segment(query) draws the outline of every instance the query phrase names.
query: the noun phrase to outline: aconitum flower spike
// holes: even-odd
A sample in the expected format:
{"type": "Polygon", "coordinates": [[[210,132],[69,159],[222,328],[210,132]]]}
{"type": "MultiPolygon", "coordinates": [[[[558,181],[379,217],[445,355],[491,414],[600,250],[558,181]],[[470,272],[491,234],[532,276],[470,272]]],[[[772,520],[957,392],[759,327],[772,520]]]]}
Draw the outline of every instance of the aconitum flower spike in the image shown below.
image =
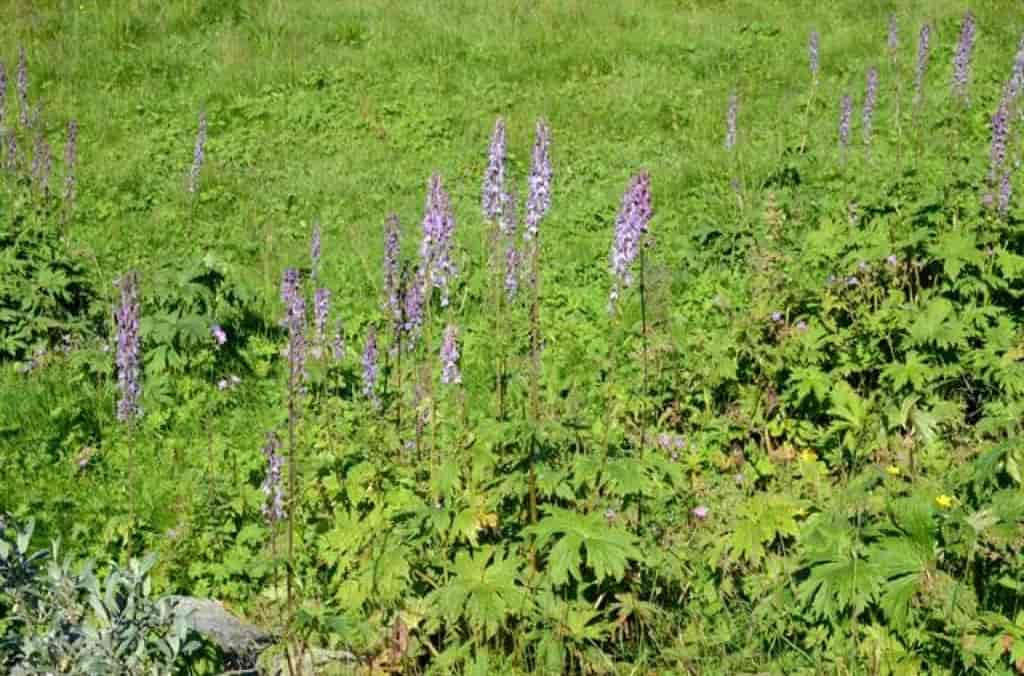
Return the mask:
{"type": "Polygon", "coordinates": [[[4,63],[0,60],[0,130],[4,129],[4,123],[6,107],[6,100],[8,88],[8,77],[6,67],[4,63]]]}
{"type": "Polygon", "coordinates": [[[441,302],[442,306],[447,306],[449,298],[449,284],[457,272],[451,256],[455,223],[454,216],[451,210],[450,199],[442,184],[441,177],[434,173],[429,182],[424,219],[422,224],[423,236],[420,249],[421,266],[426,272],[426,276],[432,287],[440,289],[442,294],[441,302]]]}
{"type": "Polygon", "coordinates": [[[737,139],[737,126],[738,104],[738,97],[736,93],[732,93],[729,98],[726,119],[725,149],[730,150],[735,146],[737,139]]]}
{"type": "Polygon", "coordinates": [[[643,238],[647,231],[649,222],[653,214],[651,203],[650,178],[645,171],[632,178],[622,198],[620,209],[616,219],[615,234],[610,257],[610,265],[614,280],[610,296],[610,309],[614,312],[621,288],[628,287],[632,284],[631,265],[638,254],[643,243],[643,238]]]}
{"type": "Polygon", "coordinates": [[[262,513],[267,522],[272,525],[284,519],[286,515],[284,504],[284,495],[282,483],[282,475],[283,459],[279,452],[281,444],[276,434],[272,431],[267,433],[266,440],[262,452],[267,461],[267,471],[261,487],[266,499],[265,503],[262,508],[262,513]]]}
{"type": "Polygon", "coordinates": [[[1008,214],[1012,193],[1012,167],[1006,167],[1001,176],[1000,181],[997,208],[999,214],[1004,217],[1008,214]]]}
{"type": "Polygon", "coordinates": [[[67,139],[65,145],[65,182],[63,198],[65,202],[69,207],[73,206],[76,194],[76,178],[75,174],[77,163],[77,146],[78,126],[76,120],[71,120],[68,125],[67,134],[67,139]]]}
{"type": "Polygon", "coordinates": [[[546,123],[542,120],[537,120],[535,142],[533,149],[531,171],[529,179],[529,193],[526,205],[526,214],[525,218],[526,228],[524,235],[525,241],[535,241],[539,233],[539,224],[550,208],[551,202],[551,196],[552,168],[549,154],[550,138],[550,132],[546,123]]]}
{"type": "Polygon", "coordinates": [[[876,105],[879,79],[877,68],[871,67],[867,73],[866,84],[866,89],[862,112],[862,126],[863,138],[865,145],[870,145],[872,133],[873,117],[876,105]]]}
{"type": "Polygon", "coordinates": [[[971,58],[974,44],[976,30],[975,19],[969,10],[964,17],[954,59],[953,91],[965,106],[968,102],[968,90],[970,75],[971,58]]]}
{"type": "Polygon", "coordinates": [[[368,330],[362,359],[363,375],[363,395],[372,401],[376,404],[378,400],[375,392],[378,376],[378,354],[376,332],[376,327],[371,324],[368,330]]]}
{"type": "Polygon", "coordinates": [[[189,173],[188,190],[189,194],[194,194],[198,191],[200,173],[205,157],[205,147],[207,131],[207,124],[205,112],[201,110],[199,114],[199,122],[197,136],[195,141],[193,162],[189,173]]]}
{"type": "Polygon", "coordinates": [[[930,42],[931,28],[929,24],[921,26],[918,44],[917,61],[915,74],[914,87],[915,91],[913,100],[915,107],[920,105],[923,100],[923,88],[924,80],[930,56],[930,42]]]}
{"type": "Polygon", "coordinates": [[[16,135],[11,131],[6,136],[6,149],[7,147],[6,167],[8,170],[13,171],[17,169],[18,161],[18,148],[16,135]]]}
{"type": "Polygon", "coordinates": [[[298,385],[305,377],[306,342],[305,335],[306,314],[305,301],[300,290],[300,279],[298,271],[294,268],[287,268],[283,273],[281,289],[281,295],[286,307],[286,325],[288,329],[289,337],[288,355],[290,369],[289,386],[298,389],[298,385]]]}
{"type": "Polygon", "coordinates": [[[316,279],[318,271],[321,255],[321,230],[319,222],[315,220],[312,230],[310,244],[311,272],[312,279],[316,279]]]}
{"type": "Polygon", "coordinates": [[[19,99],[20,122],[22,126],[27,128],[30,122],[29,115],[28,88],[27,58],[25,48],[20,46],[19,53],[19,59],[17,73],[17,88],[19,99]]]}
{"type": "Polygon", "coordinates": [[[503,119],[499,117],[496,121],[489,149],[488,164],[483,183],[482,192],[482,211],[485,219],[494,223],[501,216],[504,185],[506,152],[505,123],[503,119]]]}
{"type": "Polygon", "coordinates": [[[899,46],[898,30],[897,19],[895,13],[891,13],[889,17],[887,41],[887,47],[891,55],[894,56],[899,46]]]}
{"type": "Polygon", "coordinates": [[[845,160],[846,151],[849,144],[852,112],[852,97],[847,94],[842,97],[839,127],[839,144],[841,157],[845,160]]]}
{"type": "Polygon", "coordinates": [[[407,345],[411,349],[422,325],[427,282],[424,271],[420,269],[407,283],[405,296],[403,300],[404,308],[404,320],[403,329],[410,339],[407,345]]]}
{"type": "Polygon", "coordinates": [[[520,255],[514,243],[510,243],[507,248],[505,259],[506,264],[505,269],[504,286],[508,300],[513,300],[517,294],[519,286],[520,276],[520,255]]]}
{"type": "Polygon", "coordinates": [[[117,343],[116,362],[118,374],[118,381],[121,397],[118,403],[117,416],[121,422],[127,422],[141,416],[142,412],[139,402],[141,389],[140,335],[139,331],[140,311],[138,292],[138,280],[136,272],[127,272],[119,282],[121,301],[115,313],[115,321],[117,328],[117,343]]]}
{"type": "Polygon", "coordinates": [[[321,347],[324,343],[326,334],[326,328],[329,311],[330,299],[330,291],[325,288],[319,288],[315,291],[314,298],[314,323],[316,344],[321,347]]]}
{"type": "Polygon", "coordinates": [[[385,226],[385,238],[383,264],[385,306],[396,322],[401,321],[401,308],[399,294],[400,273],[399,269],[400,247],[400,225],[397,215],[393,213],[388,216],[385,226]]]}
{"type": "Polygon", "coordinates": [[[813,83],[817,86],[819,79],[819,48],[820,38],[817,31],[812,31],[810,34],[808,50],[809,54],[809,64],[812,76],[813,83]]]}
{"type": "Polygon", "coordinates": [[[332,356],[335,361],[339,361],[343,359],[345,352],[345,340],[342,322],[338,318],[335,325],[335,333],[331,344],[332,352],[332,356]]]}
{"type": "Polygon", "coordinates": [[[442,364],[442,371],[441,380],[443,384],[458,384],[462,382],[461,373],[459,369],[459,361],[460,355],[458,345],[458,328],[453,324],[449,324],[446,328],[443,336],[443,340],[441,348],[440,357],[442,364]]]}

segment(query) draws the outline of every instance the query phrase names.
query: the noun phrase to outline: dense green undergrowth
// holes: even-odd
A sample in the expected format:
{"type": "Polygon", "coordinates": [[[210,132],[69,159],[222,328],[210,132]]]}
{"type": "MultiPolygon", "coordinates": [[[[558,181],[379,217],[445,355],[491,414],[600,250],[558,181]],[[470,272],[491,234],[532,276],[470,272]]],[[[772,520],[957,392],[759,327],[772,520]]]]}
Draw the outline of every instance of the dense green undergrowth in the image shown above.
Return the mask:
{"type": "MultiPolygon", "coordinates": [[[[580,673],[979,674],[1024,672],[1024,440],[1024,213],[1017,197],[1024,125],[1019,101],[1009,106],[1006,161],[993,165],[990,139],[1011,78],[1024,18],[1001,3],[980,3],[965,103],[952,85],[964,6],[919,2],[895,15],[899,44],[886,48],[887,10],[667,2],[609,4],[512,2],[492,12],[470,2],[268,5],[241,2],[19,7],[12,35],[27,46],[30,99],[41,115],[21,123],[13,49],[1,52],[11,81],[2,126],[20,149],[0,188],[0,507],[11,524],[35,518],[37,545],[61,537],[64,550],[102,563],[155,552],[154,584],[162,592],[215,596],[285,636],[292,651],[321,645],[354,652],[362,673],[580,673]],[[537,297],[526,273],[514,298],[503,295],[500,266],[505,254],[479,207],[490,129],[499,114],[508,122],[507,184],[526,200],[535,117],[551,123],[552,207],[539,225],[537,297]],[[450,303],[432,293],[421,334],[395,333],[381,265],[387,215],[398,214],[404,267],[417,269],[426,178],[436,170],[445,180],[456,221],[450,303]],[[629,286],[609,313],[610,264],[619,194],[643,167],[650,175],[654,214],[629,286]],[[127,271],[139,271],[142,416],[118,420],[117,312],[127,271]],[[326,334],[321,340],[309,319],[306,374],[299,376],[278,283],[285,267],[298,267],[309,318],[318,287],[332,292],[326,334]],[[267,522],[263,447],[270,432],[282,440],[286,520],[267,522]],[[72,117],[82,131],[72,200],[60,151],[72,117]],[[442,332],[457,326],[461,382],[442,382],[442,332]],[[194,192],[189,175],[199,111],[207,138],[194,192]],[[379,341],[379,380],[367,387],[364,364],[370,331],[379,341]],[[917,89],[919,29],[932,29],[930,56],[917,89]],[[872,116],[863,113],[871,67],[880,75],[872,116]],[[808,68],[807,38],[818,30],[820,72],[808,68]],[[37,159],[49,152],[59,161],[46,189],[37,159]],[[314,220],[323,231],[320,261],[308,255],[314,220]],[[846,93],[854,103],[845,147],[840,119],[846,93]],[[730,94],[736,92],[736,134],[728,133],[730,94]],[[84,40],[79,52],[54,39],[62,34],[84,40]]],[[[218,673],[215,658],[176,656],[182,673],[218,673]]]]}

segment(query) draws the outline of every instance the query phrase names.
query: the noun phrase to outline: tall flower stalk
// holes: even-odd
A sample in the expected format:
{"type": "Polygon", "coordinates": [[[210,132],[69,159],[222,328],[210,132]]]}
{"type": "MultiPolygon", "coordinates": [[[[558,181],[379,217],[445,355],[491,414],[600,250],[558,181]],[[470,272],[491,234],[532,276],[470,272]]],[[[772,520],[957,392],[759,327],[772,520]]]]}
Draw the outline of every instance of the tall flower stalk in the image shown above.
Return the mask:
{"type": "Polygon", "coordinates": [[[68,124],[64,158],[65,173],[63,199],[66,219],[73,209],[76,196],[77,143],[78,133],[78,126],[76,120],[71,120],[68,124]]]}
{"type": "Polygon", "coordinates": [[[862,111],[862,127],[863,141],[870,155],[870,149],[872,140],[873,122],[874,115],[877,102],[877,98],[879,79],[877,68],[871,67],[868,72],[866,78],[865,96],[862,111]]]}
{"type": "Polygon", "coordinates": [[[800,145],[801,153],[806,146],[809,134],[810,114],[817,92],[819,84],[820,62],[820,37],[818,31],[814,30],[809,34],[808,47],[808,63],[811,75],[811,84],[809,88],[808,97],[805,106],[803,124],[802,122],[803,134],[800,145]]]}
{"type": "Polygon", "coordinates": [[[449,304],[450,285],[457,272],[452,256],[453,240],[455,221],[451,208],[449,195],[444,189],[441,178],[438,174],[434,174],[429,181],[424,218],[422,224],[423,236],[420,249],[421,266],[431,286],[441,291],[441,304],[443,308],[449,304]]]}
{"type": "Polygon", "coordinates": [[[853,102],[851,95],[847,94],[841,98],[840,117],[838,132],[838,141],[840,157],[840,163],[845,164],[850,137],[853,102]]]}
{"type": "Polygon", "coordinates": [[[322,251],[321,230],[319,221],[314,221],[311,235],[310,244],[311,278],[315,281],[318,277],[319,267],[322,251]]]}
{"type": "Polygon", "coordinates": [[[28,128],[30,124],[28,93],[28,82],[27,59],[25,47],[21,46],[19,50],[19,58],[17,72],[17,90],[19,102],[19,107],[20,123],[22,127],[28,128]]]}
{"type": "Polygon", "coordinates": [[[969,104],[970,68],[976,33],[976,23],[972,13],[967,11],[963,20],[954,58],[954,63],[952,89],[955,96],[965,108],[969,104]]]}
{"type": "Polygon", "coordinates": [[[286,595],[289,614],[294,611],[294,583],[293,585],[295,515],[298,510],[297,478],[298,449],[297,428],[301,407],[302,384],[305,377],[306,342],[305,335],[306,317],[305,302],[301,292],[301,282],[298,270],[294,268],[288,268],[283,273],[281,287],[281,296],[286,308],[286,323],[288,331],[288,357],[289,365],[288,388],[288,428],[289,440],[288,491],[289,505],[287,511],[288,525],[286,595]]]}
{"type": "MultiPolygon", "coordinates": [[[[641,315],[642,369],[642,396],[645,402],[649,390],[648,345],[648,333],[646,305],[645,254],[646,236],[653,213],[649,173],[641,172],[632,178],[623,195],[616,219],[614,238],[611,249],[610,262],[613,284],[609,300],[610,310],[617,318],[617,304],[622,290],[633,284],[632,267],[639,256],[639,292],[641,315]]],[[[640,420],[640,453],[642,457],[646,443],[646,420],[640,420]]],[[[642,516],[642,501],[638,506],[638,513],[642,516]]]]}
{"type": "Polygon", "coordinates": [[[376,388],[378,377],[378,353],[376,327],[371,324],[368,329],[362,359],[362,373],[363,387],[362,392],[365,398],[372,402],[376,406],[380,404],[376,393],[376,388]]]}
{"type": "Polygon", "coordinates": [[[918,43],[914,82],[913,114],[918,142],[918,151],[920,154],[922,134],[921,116],[924,105],[924,87],[931,50],[931,24],[924,24],[920,30],[918,43]]]}
{"type": "Polygon", "coordinates": [[[139,331],[140,307],[138,292],[138,277],[136,272],[128,272],[119,280],[120,296],[120,304],[115,313],[115,322],[117,329],[117,346],[116,359],[119,387],[121,395],[117,408],[117,417],[121,422],[132,423],[143,414],[140,404],[141,388],[140,335],[139,331]]]}
{"type": "Polygon", "coordinates": [[[6,67],[4,63],[0,60],[0,132],[4,132],[5,126],[6,102],[8,88],[8,77],[6,67]]]}
{"type": "Polygon", "coordinates": [[[193,160],[188,177],[188,190],[189,194],[194,196],[197,192],[199,188],[200,173],[205,159],[205,148],[207,133],[207,123],[205,111],[201,110],[199,116],[198,129],[194,147],[193,160]]]}
{"type": "MultiPolygon", "coordinates": [[[[550,131],[545,121],[537,120],[529,181],[529,190],[526,206],[524,240],[529,244],[530,268],[530,283],[533,294],[530,307],[531,367],[530,397],[532,422],[535,430],[540,421],[540,398],[539,391],[540,369],[540,257],[539,225],[551,207],[551,188],[553,173],[550,157],[550,131]]],[[[538,521],[537,491],[535,463],[537,441],[535,436],[531,439],[529,481],[529,516],[531,524],[538,521]]]]}

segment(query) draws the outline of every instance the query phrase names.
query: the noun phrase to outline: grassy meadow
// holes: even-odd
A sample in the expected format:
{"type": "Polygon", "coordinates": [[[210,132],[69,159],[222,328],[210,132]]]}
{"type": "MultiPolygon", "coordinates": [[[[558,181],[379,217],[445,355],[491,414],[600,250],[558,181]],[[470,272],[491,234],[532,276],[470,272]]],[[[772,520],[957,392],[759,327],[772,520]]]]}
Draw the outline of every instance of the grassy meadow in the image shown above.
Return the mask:
{"type": "Polygon", "coordinates": [[[77,562],[93,561],[98,575],[131,570],[133,594],[213,597],[278,637],[260,661],[282,654],[293,676],[313,648],[347,651],[350,660],[312,668],[326,674],[1024,674],[1024,172],[1024,9],[1009,1],[620,0],[68,1],[5,0],[0,34],[0,546],[0,670],[16,673],[256,673],[254,663],[202,642],[166,654],[155,648],[165,617],[127,635],[86,599],[94,592],[77,562]],[[58,540],[69,588],[29,554],[58,540]],[[502,214],[486,214],[486,177],[502,166],[502,214]],[[392,213],[401,250],[389,274],[385,242],[392,213]],[[488,146],[500,120],[507,149],[497,165],[488,146]],[[54,618],[78,607],[83,635],[54,618]],[[129,564],[151,553],[151,570],[129,564]]]}

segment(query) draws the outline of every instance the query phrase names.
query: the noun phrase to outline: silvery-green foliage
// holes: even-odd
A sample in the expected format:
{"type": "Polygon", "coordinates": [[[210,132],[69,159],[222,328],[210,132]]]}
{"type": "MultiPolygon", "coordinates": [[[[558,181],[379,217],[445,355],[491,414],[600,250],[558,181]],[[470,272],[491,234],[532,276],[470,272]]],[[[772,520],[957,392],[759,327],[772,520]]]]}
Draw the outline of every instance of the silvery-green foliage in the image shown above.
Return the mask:
{"type": "Polygon", "coordinates": [[[54,543],[49,551],[29,552],[32,523],[10,540],[9,532],[0,532],[0,575],[4,590],[0,595],[0,667],[13,675],[74,674],[158,675],[174,673],[188,655],[196,651],[198,643],[190,639],[187,618],[177,613],[171,599],[153,597],[149,572],[156,560],[152,556],[132,560],[123,568],[113,564],[109,573],[103,578],[96,577],[90,563],[76,565],[69,557],[61,558],[58,544],[54,543]]]}

